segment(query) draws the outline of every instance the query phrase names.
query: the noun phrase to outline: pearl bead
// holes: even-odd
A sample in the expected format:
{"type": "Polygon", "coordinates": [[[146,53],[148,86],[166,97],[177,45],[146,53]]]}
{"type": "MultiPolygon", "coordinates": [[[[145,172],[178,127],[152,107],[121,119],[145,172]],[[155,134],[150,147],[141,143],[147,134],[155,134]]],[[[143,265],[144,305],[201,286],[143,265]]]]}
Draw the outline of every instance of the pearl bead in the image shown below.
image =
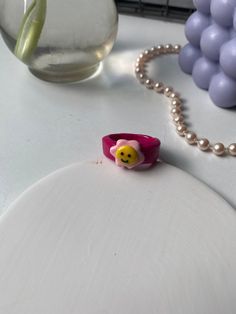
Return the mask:
{"type": "Polygon", "coordinates": [[[158,93],[159,93],[163,92],[164,88],[164,86],[162,82],[157,82],[154,87],[154,90],[158,93]]]}
{"type": "Polygon", "coordinates": [[[187,142],[191,145],[195,144],[197,139],[197,135],[193,132],[189,131],[185,134],[185,138],[187,142]]]}
{"type": "Polygon", "coordinates": [[[210,143],[208,139],[204,138],[200,139],[199,139],[197,143],[198,146],[200,150],[205,151],[209,149],[210,145],[210,143]]]}
{"type": "Polygon", "coordinates": [[[181,107],[181,103],[179,99],[175,99],[171,101],[171,106],[174,108],[180,108],[181,107]]]}
{"type": "Polygon", "coordinates": [[[177,115],[173,118],[173,122],[177,125],[181,123],[181,125],[184,121],[184,119],[182,115],[177,115]]]}
{"type": "Polygon", "coordinates": [[[140,74],[142,72],[140,68],[138,67],[136,67],[135,70],[136,74],[140,74]]]}
{"type": "Polygon", "coordinates": [[[164,50],[164,46],[163,45],[159,45],[155,48],[160,52],[163,52],[164,50]]]}
{"type": "Polygon", "coordinates": [[[142,73],[140,74],[139,75],[139,79],[142,85],[146,80],[148,78],[142,73]]]}
{"type": "Polygon", "coordinates": [[[181,112],[182,111],[178,108],[172,108],[170,114],[171,112],[171,114],[174,118],[175,116],[180,114],[181,112]]]}
{"type": "Polygon", "coordinates": [[[185,136],[186,130],[187,132],[187,127],[182,124],[178,124],[180,125],[177,125],[176,129],[177,133],[181,136],[185,136]]]}
{"type": "Polygon", "coordinates": [[[213,145],[212,150],[214,154],[220,156],[224,154],[225,152],[225,148],[223,144],[221,143],[217,143],[213,145]]]}
{"type": "Polygon", "coordinates": [[[152,56],[155,56],[157,52],[157,48],[154,46],[150,49],[152,56]]]}
{"type": "Polygon", "coordinates": [[[236,143],[233,143],[228,146],[228,151],[231,156],[236,156],[236,143]]]}
{"type": "Polygon", "coordinates": [[[172,52],[173,46],[170,44],[166,44],[164,47],[166,52],[168,53],[172,52]]]}
{"type": "Polygon", "coordinates": [[[177,44],[178,45],[174,45],[174,51],[177,53],[179,53],[181,49],[181,46],[177,44]]]}
{"type": "Polygon", "coordinates": [[[144,52],[144,56],[145,60],[148,60],[150,58],[151,54],[149,50],[145,50],[144,52]]]}
{"type": "Polygon", "coordinates": [[[139,63],[140,61],[144,62],[144,54],[142,53],[140,54],[138,60],[139,58],[139,63]]]}
{"type": "Polygon", "coordinates": [[[178,98],[178,94],[174,92],[172,92],[169,97],[169,98],[174,99],[178,98]]]}
{"type": "Polygon", "coordinates": [[[148,78],[145,82],[145,86],[149,89],[153,89],[154,85],[154,84],[153,80],[149,79],[148,78]]]}
{"type": "Polygon", "coordinates": [[[173,90],[172,87],[165,87],[164,91],[164,95],[168,97],[170,96],[173,90]]]}

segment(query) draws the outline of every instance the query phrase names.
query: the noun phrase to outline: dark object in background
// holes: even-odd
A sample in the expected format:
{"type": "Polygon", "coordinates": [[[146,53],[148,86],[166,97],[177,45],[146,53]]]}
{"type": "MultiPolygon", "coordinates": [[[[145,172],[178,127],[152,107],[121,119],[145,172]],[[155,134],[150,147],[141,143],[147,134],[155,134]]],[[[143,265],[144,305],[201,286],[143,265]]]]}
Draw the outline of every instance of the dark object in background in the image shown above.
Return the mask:
{"type": "Polygon", "coordinates": [[[133,15],[146,17],[163,19],[172,21],[185,22],[188,17],[192,14],[195,9],[192,0],[116,0],[118,11],[121,13],[133,15]]]}

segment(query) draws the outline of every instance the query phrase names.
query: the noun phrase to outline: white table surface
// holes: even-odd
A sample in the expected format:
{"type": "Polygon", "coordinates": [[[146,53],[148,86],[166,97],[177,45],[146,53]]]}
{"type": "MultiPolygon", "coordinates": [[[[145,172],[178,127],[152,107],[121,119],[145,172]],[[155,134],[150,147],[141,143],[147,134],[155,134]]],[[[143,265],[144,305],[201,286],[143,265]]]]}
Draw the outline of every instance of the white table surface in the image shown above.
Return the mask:
{"type": "MultiPolygon", "coordinates": [[[[151,92],[140,86],[133,74],[133,67],[134,61],[140,51],[155,44],[162,43],[185,43],[184,26],[180,24],[175,24],[148,19],[120,16],[118,39],[110,56],[103,62],[103,69],[95,78],[79,84],[63,85],[52,84],[38,80],[29,73],[26,67],[15,58],[0,39],[0,79],[1,85],[0,100],[0,207],[2,212],[28,187],[34,182],[57,169],[78,161],[95,161],[102,157],[101,144],[101,136],[113,132],[129,132],[144,133],[159,137],[162,142],[161,156],[163,160],[183,169],[209,185],[222,196],[232,205],[236,208],[236,159],[232,157],[222,158],[201,152],[185,143],[183,139],[177,136],[169,120],[169,110],[165,98],[151,92]]],[[[176,87],[186,101],[186,109],[187,119],[198,134],[205,136],[214,141],[221,141],[229,144],[236,141],[236,110],[223,110],[213,105],[206,92],[197,89],[189,76],[182,73],[179,69],[176,56],[169,56],[158,60],[153,65],[153,77],[161,79],[176,87]]]]}

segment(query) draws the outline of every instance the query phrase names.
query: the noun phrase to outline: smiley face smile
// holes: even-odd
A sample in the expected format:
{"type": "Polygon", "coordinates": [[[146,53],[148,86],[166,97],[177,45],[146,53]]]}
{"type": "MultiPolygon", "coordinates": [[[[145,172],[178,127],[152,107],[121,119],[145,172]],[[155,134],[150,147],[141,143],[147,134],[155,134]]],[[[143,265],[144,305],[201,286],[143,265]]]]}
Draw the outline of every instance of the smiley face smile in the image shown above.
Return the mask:
{"type": "Polygon", "coordinates": [[[121,157],[121,161],[125,163],[129,163],[129,160],[125,160],[122,158],[121,157]]]}

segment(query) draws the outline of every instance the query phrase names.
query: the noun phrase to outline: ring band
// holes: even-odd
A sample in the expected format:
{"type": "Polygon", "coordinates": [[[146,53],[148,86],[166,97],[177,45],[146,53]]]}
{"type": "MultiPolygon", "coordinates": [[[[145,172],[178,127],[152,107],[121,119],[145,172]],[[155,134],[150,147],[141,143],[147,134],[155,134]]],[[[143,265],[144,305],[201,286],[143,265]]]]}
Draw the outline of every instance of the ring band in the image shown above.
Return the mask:
{"type": "Polygon", "coordinates": [[[159,157],[160,145],[161,143],[159,139],[146,135],[141,134],[122,133],[112,134],[102,137],[103,152],[106,157],[116,162],[117,165],[123,167],[130,169],[134,168],[140,165],[145,165],[150,166],[156,162],[159,157]]]}

